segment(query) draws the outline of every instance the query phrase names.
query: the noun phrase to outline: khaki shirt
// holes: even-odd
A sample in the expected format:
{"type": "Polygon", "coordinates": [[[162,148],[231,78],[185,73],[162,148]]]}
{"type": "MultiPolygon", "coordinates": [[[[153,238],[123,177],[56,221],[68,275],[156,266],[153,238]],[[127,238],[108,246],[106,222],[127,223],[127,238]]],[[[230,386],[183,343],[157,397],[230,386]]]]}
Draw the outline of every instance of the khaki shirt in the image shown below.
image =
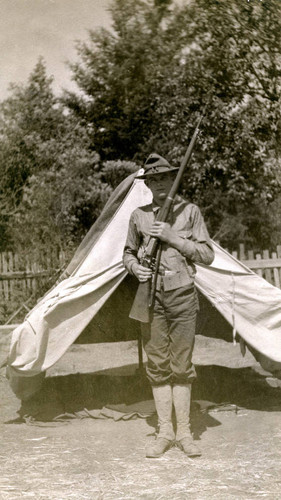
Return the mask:
{"type": "MultiPolygon", "coordinates": [[[[198,205],[187,202],[181,197],[177,196],[167,221],[182,239],[182,247],[180,251],[174,248],[165,242],[161,244],[162,250],[160,264],[160,271],[168,274],[167,275],[176,273],[178,277],[182,282],[180,286],[193,283],[196,270],[194,263],[210,265],[214,258],[214,252],[210,238],[198,205]]],[[[129,273],[133,274],[132,267],[134,263],[139,263],[144,255],[144,251],[150,238],[148,232],[156,218],[159,207],[152,204],[137,208],[132,214],[129,223],[127,238],[124,250],[123,259],[124,264],[129,273]]]]}

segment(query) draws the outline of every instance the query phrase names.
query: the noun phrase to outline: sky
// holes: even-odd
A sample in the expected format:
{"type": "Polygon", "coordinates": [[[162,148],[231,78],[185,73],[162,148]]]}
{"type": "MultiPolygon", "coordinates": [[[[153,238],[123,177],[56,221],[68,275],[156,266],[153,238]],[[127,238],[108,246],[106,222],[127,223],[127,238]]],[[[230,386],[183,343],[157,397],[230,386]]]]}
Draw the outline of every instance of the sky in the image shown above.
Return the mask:
{"type": "Polygon", "coordinates": [[[111,0],[0,0],[0,102],[9,95],[8,88],[10,83],[25,83],[28,77],[33,70],[40,56],[44,58],[46,64],[48,76],[54,75],[53,90],[58,94],[62,88],[75,89],[75,85],[71,80],[71,71],[67,68],[66,60],[76,60],[75,40],[88,40],[88,29],[94,29],[100,26],[109,27],[111,20],[108,8],[111,0]]]}

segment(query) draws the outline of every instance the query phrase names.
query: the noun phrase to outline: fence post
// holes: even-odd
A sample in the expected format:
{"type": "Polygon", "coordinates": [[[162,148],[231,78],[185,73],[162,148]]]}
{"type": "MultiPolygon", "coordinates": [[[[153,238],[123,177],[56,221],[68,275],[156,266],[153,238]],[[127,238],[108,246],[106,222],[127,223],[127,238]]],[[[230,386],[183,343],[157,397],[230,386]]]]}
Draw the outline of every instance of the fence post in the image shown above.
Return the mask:
{"type": "MultiPolygon", "coordinates": [[[[260,268],[256,270],[257,274],[261,277],[263,277],[262,269],[260,268]]],[[[261,254],[256,254],[256,260],[261,260],[261,254]]]]}
{"type": "Polygon", "coordinates": [[[246,260],[245,251],[245,245],[242,243],[240,243],[239,246],[239,259],[242,260],[246,260]]]}
{"type": "MultiPolygon", "coordinates": [[[[274,267],[276,268],[273,268],[273,275],[275,287],[276,285],[279,289],[280,287],[280,279],[279,275],[278,268],[274,267]]],[[[275,259],[277,258],[277,253],[275,252],[272,253],[272,258],[275,259]]]]}
{"type": "MultiPolygon", "coordinates": [[[[278,258],[281,258],[281,245],[277,245],[277,254],[278,258]]],[[[279,277],[281,283],[281,267],[279,270],[279,277]]]]}
{"type": "MultiPolygon", "coordinates": [[[[265,278],[268,282],[272,284],[272,278],[271,269],[267,268],[265,270],[265,278]]],[[[268,250],[264,250],[263,253],[263,258],[265,259],[269,259],[269,252],[268,250]]]]}

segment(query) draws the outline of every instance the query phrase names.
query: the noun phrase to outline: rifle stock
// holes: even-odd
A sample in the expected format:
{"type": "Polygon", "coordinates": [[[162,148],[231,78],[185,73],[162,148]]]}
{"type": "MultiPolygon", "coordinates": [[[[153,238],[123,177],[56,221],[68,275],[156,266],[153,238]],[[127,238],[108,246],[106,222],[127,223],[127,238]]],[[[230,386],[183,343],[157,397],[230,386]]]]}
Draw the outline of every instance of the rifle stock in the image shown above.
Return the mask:
{"type": "Polygon", "coordinates": [[[147,282],[139,283],[132,307],[130,312],[129,317],[140,322],[145,323],[150,323],[150,314],[151,310],[149,306],[150,298],[151,283],[150,280],[145,281],[147,282]]]}
{"type": "MultiPolygon", "coordinates": [[[[165,222],[167,219],[173,202],[176,195],[186,167],[189,165],[201,122],[204,114],[204,111],[199,120],[183,159],[174,182],[162,208],[160,210],[157,220],[165,222]]],[[[151,299],[151,280],[147,280],[146,282],[139,284],[137,292],[130,312],[129,317],[143,323],[149,323],[151,318],[151,307],[153,303],[151,299]]],[[[146,248],[145,254],[141,264],[152,269],[160,242],[155,238],[150,238],[149,242],[146,248]]]]}
{"type": "MultiPolygon", "coordinates": [[[[151,318],[151,310],[154,304],[154,298],[156,289],[157,275],[158,270],[160,262],[161,252],[161,248],[159,244],[159,241],[154,239],[158,243],[157,248],[157,254],[154,272],[154,275],[151,279],[139,284],[134,300],[129,316],[132,319],[134,319],[143,323],[149,323],[151,318]]],[[[142,260],[142,265],[149,267],[148,266],[148,262],[142,260]]]]}

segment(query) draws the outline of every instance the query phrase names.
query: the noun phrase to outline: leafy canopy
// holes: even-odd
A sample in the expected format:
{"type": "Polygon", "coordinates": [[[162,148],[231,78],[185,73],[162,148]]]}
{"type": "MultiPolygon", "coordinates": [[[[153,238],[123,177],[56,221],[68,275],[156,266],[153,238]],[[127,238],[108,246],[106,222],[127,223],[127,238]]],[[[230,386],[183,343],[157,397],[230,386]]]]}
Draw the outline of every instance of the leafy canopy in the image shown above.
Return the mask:
{"type": "Polygon", "coordinates": [[[237,240],[246,239],[251,243],[270,244],[270,233],[262,217],[280,190],[279,168],[280,160],[280,85],[281,66],[280,53],[281,21],[281,3],[276,0],[257,0],[233,2],[213,0],[200,0],[186,3],[131,0],[115,0],[111,7],[113,29],[90,31],[88,43],[79,43],[77,47],[79,61],[71,65],[74,79],[81,90],[81,95],[68,94],[66,102],[89,126],[97,153],[104,159],[136,159],[142,161],[153,150],[159,152],[177,165],[182,158],[197,120],[206,102],[210,99],[194,159],[183,186],[183,192],[203,207],[212,234],[228,246],[237,245],[237,240]],[[258,235],[257,224],[262,229],[258,235]]]}
{"type": "MultiPolygon", "coordinates": [[[[10,248],[27,250],[31,247],[43,248],[51,244],[71,251],[76,246],[97,217],[112,191],[112,187],[109,182],[113,178],[110,165],[102,166],[99,155],[93,150],[91,138],[87,126],[83,125],[54,95],[51,88],[52,79],[47,77],[44,61],[39,60],[26,85],[20,86],[13,86],[11,96],[1,104],[0,147],[0,195],[1,213],[0,224],[2,249],[10,248]]],[[[136,168],[134,164],[124,164],[124,176],[136,168]]]]}

